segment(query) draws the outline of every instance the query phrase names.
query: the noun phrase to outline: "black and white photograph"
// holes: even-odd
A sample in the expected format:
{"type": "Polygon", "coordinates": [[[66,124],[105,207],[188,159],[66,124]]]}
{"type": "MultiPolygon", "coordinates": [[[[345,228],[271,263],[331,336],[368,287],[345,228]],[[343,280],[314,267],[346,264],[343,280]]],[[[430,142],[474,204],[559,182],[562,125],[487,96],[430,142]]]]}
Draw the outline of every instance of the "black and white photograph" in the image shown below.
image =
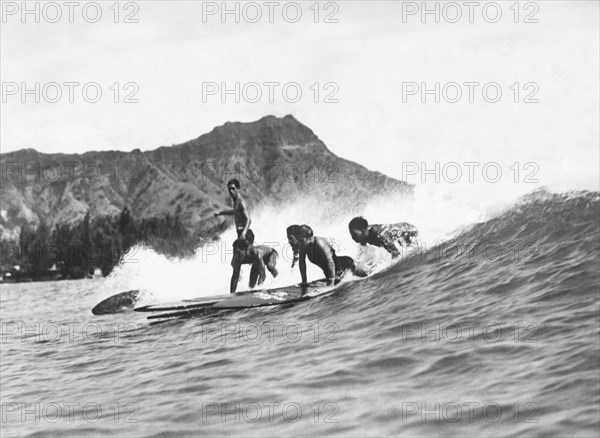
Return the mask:
{"type": "Polygon", "coordinates": [[[600,4],[597,0],[399,1],[337,0],[255,1],[144,0],[0,1],[0,436],[5,437],[594,437],[600,436],[600,4]]]}

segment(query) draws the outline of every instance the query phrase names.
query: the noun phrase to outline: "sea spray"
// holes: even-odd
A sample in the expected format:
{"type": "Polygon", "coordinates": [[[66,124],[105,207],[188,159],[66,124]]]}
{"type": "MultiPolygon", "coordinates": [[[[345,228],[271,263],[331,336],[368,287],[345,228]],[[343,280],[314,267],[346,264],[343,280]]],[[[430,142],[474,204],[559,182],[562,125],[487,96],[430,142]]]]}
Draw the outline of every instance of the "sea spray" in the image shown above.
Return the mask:
{"type": "MultiPolygon", "coordinates": [[[[299,283],[301,279],[298,267],[291,268],[293,254],[286,237],[286,228],[292,224],[308,224],[313,230],[315,235],[334,239],[337,255],[348,255],[356,259],[357,264],[369,272],[380,269],[390,263],[391,257],[384,249],[370,246],[363,247],[352,241],[348,231],[348,222],[354,215],[363,215],[372,223],[410,222],[419,228],[421,245],[429,248],[451,237],[456,230],[484,220],[487,214],[476,206],[444,196],[438,196],[417,186],[413,198],[401,196],[374,197],[367,205],[354,205],[350,211],[335,208],[336,202],[324,209],[323,201],[309,197],[301,198],[286,206],[264,205],[251,211],[251,227],[256,237],[256,243],[271,246],[279,253],[277,268],[280,274],[274,279],[268,272],[264,287],[277,287],[299,283]]],[[[205,244],[198,248],[193,256],[188,258],[170,258],[143,244],[134,245],[122,259],[100,288],[99,295],[105,297],[125,290],[140,289],[151,291],[154,300],[158,302],[179,300],[228,293],[231,273],[232,244],[236,237],[233,226],[222,233],[217,241],[205,244]]],[[[250,265],[243,265],[238,291],[247,290],[250,265]]],[[[324,276],[319,268],[307,262],[308,281],[324,276]]]]}

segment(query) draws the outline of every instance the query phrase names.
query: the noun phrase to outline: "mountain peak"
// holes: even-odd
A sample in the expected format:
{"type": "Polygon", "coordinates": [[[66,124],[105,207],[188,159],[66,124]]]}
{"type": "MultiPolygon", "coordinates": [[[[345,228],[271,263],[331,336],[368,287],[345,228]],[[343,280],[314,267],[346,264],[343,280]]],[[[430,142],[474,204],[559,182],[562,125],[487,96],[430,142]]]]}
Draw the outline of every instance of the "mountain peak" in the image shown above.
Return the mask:
{"type": "Polygon", "coordinates": [[[288,129],[292,128],[295,129],[307,130],[312,133],[312,131],[306,126],[300,122],[292,115],[290,114],[283,117],[279,117],[272,115],[265,116],[255,121],[249,122],[233,122],[229,121],[213,129],[217,130],[225,128],[234,129],[255,129],[261,127],[284,127],[288,129]]]}
{"type": "Polygon", "coordinates": [[[411,186],[338,157],[330,151],[314,132],[291,115],[280,117],[268,115],[252,122],[228,122],[197,138],[182,144],[142,152],[138,149],[128,152],[107,151],[78,154],[42,154],[31,149],[0,155],[0,159],[38,164],[40,169],[52,162],[77,163],[72,172],[63,171],[62,177],[34,178],[30,176],[3,179],[0,190],[6,215],[0,219],[0,233],[14,236],[22,223],[39,224],[43,219],[49,226],[81,219],[89,209],[93,215],[116,214],[127,205],[135,217],[143,218],[181,211],[181,221],[191,230],[217,223],[211,219],[213,211],[230,207],[224,181],[236,176],[244,186],[246,198],[253,208],[262,203],[291,203],[298,197],[316,196],[322,201],[323,209],[339,207],[345,203],[358,209],[375,195],[411,192],[411,186]],[[89,168],[101,170],[90,176],[84,171],[89,168]]]}
{"type": "Polygon", "coordinates": [[[285,150],[298,149],[315,152],[322,154],[331,155],[331,153],[310,128],[304,125],[291,115],[280,118],[273,115],[268,115],[255,121],[249,122],[228,122],[222,125],[215,127],[212,131],[186,143],[179,145],[197,151],[204,157],[208,155],[221,158],[233,155],[240,156],[248,160],[252,161],[260,156],[262,151],[269,150],[271,154],[285,150]]]}

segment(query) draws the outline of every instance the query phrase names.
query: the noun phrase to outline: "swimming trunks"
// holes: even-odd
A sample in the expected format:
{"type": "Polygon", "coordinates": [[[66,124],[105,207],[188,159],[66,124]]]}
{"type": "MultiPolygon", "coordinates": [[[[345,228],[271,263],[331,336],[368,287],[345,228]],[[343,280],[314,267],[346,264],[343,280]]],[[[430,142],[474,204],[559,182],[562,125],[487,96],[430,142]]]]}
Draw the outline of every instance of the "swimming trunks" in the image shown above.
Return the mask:
{"type": "MultiPolygon", "coordinates": [[[[255,239],[255,236],[252,230],[250,229],[248,229],[246,233],[245,239],[248,243],[249,244],[253,244],[255,239]]],[[[237,232],[237,236],[239,239],[244,228],[240,228],[236,230],[237,232]]]]}

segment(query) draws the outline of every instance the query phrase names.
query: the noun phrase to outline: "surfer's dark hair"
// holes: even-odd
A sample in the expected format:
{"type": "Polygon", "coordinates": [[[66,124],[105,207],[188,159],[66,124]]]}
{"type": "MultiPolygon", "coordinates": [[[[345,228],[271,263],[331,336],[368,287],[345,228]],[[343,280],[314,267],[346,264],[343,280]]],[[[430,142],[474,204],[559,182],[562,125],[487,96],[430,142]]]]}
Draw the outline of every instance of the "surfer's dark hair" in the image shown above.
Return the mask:
{"type": "Polygon", "coordinates": [[[297,236],[301,228],[300,225],[295,224],[290,226],[286,229],[286,231],[287,235],[291,235],[295,237],[297,236]]]}
{"type": "Polygon", "coordinates": [[[235,179],[232,179],[227,182],[227,187],[228,187],[232,184],[238,189],[240,189],[240,184],[239,180],[235,179]]]}
{"type": "Polygon", "coordinates": [[[311,227],[307,225],[302,225],[301,227],[300,225],[297,233],[296,236],[300,238],[308,237],[312,237],[314,235],[311,227]]]}
{"type": "Polygon", "coordinates": [[[360,216],[356,217],[354,217],[349,223],[348,227],[350,228],[348,229],[364,229],[368,227],[368,222],[364,217],[360,216]]]}
{"type": "Polygon", "coordinates": [[[237,238],[233,243],[233,247],[234,249],[245,250],[248,248],[249,244],[246,240],[242,238],[237,238]]]}

